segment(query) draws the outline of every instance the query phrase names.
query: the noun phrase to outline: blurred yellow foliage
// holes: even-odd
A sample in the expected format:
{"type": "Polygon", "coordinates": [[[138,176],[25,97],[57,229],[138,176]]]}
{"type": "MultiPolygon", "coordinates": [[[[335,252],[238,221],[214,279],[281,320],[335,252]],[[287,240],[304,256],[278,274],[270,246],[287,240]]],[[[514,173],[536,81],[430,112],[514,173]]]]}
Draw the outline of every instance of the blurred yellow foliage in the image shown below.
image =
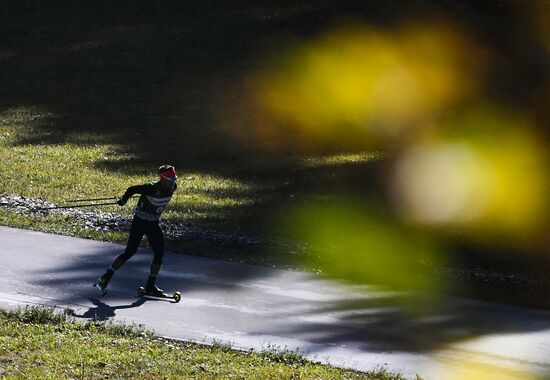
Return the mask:
{"type": "Polygon", "coordinates": [[[546,218],[548,181],[546,176],[547,158],[544,149],[534,134],[530,121],[500,112],[492,107],[466,113],[449,127],[449,133],[411,147],[403,153],[397,167],[394,182],[392,186],[405,216],[421,223],[453,225],[469,224],[473,231],[480,234],[493,232],[511,234],[513,238],[524,237],[539,230],[546,218]]]}
{"type": "MultiPolygon", "coordinates": [[[[515,247],[541,246],[548,215],[548,158],[536,130],[534,117],[525,112],[516,112],[490,100],[484,90],[487,69],[496,62],[480,46],[445,22],[425,22],[421,24],[406,24],[385,31],[365,26],[339,28],[295,49],[282,58],[281,63],[255,76],[253,92],[264,113],[256,135],[275,147],[269,139],[278,131],[289,131],[293,136],[283,135],[290,144],[300,141],[345,152],[375,147],[389,156],[384,165],[384,186],[378,190],[392,192],[384,212],[373,214],[370,209],[329,204],[304,206],[290,214],[285,225],[302,239],[322,248],[320,264],[328,275],[355,281],[387,284],[394,287],[440,289],[442,284],[422,274],[439,265],[449,246],[439,247],[438,239],[445,239],[456,233],[475,241],[514,243],[515,247]]],[[[336,154],[338,162],[347,162],[336,154]]]]}
{"type": "Polygon", "coordinates": [[[543,1],[539,1],[533,2],[530,5],[534,23],[537,26],[541,36],[541,40],[545,45],[548,51],[550,52],[550,3],[543,1]]]}
{"type": "Polygon", "coordinates": [[[520,368],[514,368],[514,363],[507,362],[504,366],[499,360],[505,361],[505,358],[494,357],[494,363],[484,363],[483,359],[487,360],[487,356],[480,354],[478,358],[472,351],[473,356],[463,360],[452,360],[446,358],[442,360],[456,369],[454,371],[442,370],[441,378],[448,380],[540,380],[544,379],[529,372],[522,371],[520,368]]]}
{"type": "Polygon", "coordinates": [[[259,102],[274,117],[302,134],[322,141],[339,133],[358,132],[367,142],[390,141],[405,137],[412,129],[417,128],[477,92],[479,75],[485,65],[474,45],[447,25],[406,25],[395,31],[384,33],[378,30],[361,26],[338,29],[288,54],[276,69],[265,72],[256,79],[256,89],[259,102]]]}
{"type": "Polygon", "coordinates": [[[313,257],[326,275],[360,283],[376,283],[396,288],[409,289],[440,290],[442,285],[431,271],[441,265],[440,251],[433,239],[419,232],[400,227],[377,212],[360,204],[345,201],[342,205],[334,204],[328,205],[314,202],[305,204],[290,211],[285,218],[285,223],[291,234],[310,244],[320,254],[313,257]]]}

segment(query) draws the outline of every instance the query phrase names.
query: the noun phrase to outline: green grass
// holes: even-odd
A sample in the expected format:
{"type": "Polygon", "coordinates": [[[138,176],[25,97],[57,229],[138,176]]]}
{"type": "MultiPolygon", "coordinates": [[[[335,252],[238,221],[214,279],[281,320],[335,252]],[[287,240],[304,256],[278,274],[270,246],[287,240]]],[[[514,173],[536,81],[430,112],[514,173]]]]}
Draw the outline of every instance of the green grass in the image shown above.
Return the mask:
{"type": "Polygon", "coordinates": [[[91,322],[78,324],[64,314],[45,308],[28,308],[12,312],[0,312],[0,376],[9,379],[104,379],[110,378],[129,379],[203,379],[207,378],[234,379],[378,379],[382,380],[401,379],[400,376],[381,371],[366,373],[339,369],[310,362],[298,353],[275,349],[259,353],[235,351],[226,346],[218,344],[210,346],[173,341],[155,337],[139,327],[91,322]]]}
{"type": "MultiPolygon", "coordinates": [[[[75,137],[78,141],[60,142],[55,144],[25,143],[26,139],[41,133],[35,121],[52,118],[36,108],[16,108],[0,115],[0,153],[3,159],[0,177],[3,190],[13,193],[60,203],[68,199],[106,196],[110,195],[121,196],[127,187],[157,179],[156,162],[149,162],[146,166],[138,162],[132,163],[132,155],[124,151],[124,146],[103,143],[97,136],[81,134],[75,137]],[[116,171],[106,170],[101,164],[106,161],[116,167],[116,171]]],[[[204,218],[220,218],[219,211],[225,208],[242,207],[249,206],[255,199],[254,195],[262,184],[215,176],[210,174],[187,171],[183,168],[179,173],[179,189],[171,205],[171,209],[184,210],[176,216],[182,222],[204,218]]],[[[110,207],[103,210],[121,212],[120,208],[110,207]]],[[[167,216],[175,216],[175,211],[167,210],[167,216]]],[[[129,214],[131,209],[127,208],[125,213],[129,214]]]]}

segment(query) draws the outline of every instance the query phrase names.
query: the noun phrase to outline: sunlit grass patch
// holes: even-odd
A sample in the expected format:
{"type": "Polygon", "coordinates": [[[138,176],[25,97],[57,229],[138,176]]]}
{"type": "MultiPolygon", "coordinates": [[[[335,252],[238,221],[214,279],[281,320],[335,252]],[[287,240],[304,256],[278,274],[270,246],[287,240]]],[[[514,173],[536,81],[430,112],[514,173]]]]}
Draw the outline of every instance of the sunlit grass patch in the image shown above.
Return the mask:
{"type": "Polygon", "coordinates": [[[210,210],[215,211],[216,208],[222,207],[226,207],[245,206],[253,204],[253,200],[249,198],[229,197],[223,198],[200,193],[201,194],[180,195],[178,199],[174,204],[176,204],[184,206],[192,204],[197,210],[210,210]]]}
{"type": "Polygon", "coordinates": [[[91,322],[77,323],[65,314],[49,308],[29,308],[11,312],[0,312],[0,372],[2,377],[34,379],[50,378],[61,379],[77,378],[98,379],[111,378],[132,379],[136,378],[193,379],[216,378],[277,379],[402,379],[385,371],[366,373],[339,369],[310,362],[298,353],[276,350],[259,353],[233,351],[229,346],[217,344],[206,346],[157,338],[138,326],[91,322]]]}
{"type": "Polygon", "coordinates": [[[182,180],[182,182],[179,186],[183,189],[187,190],[187,192],[211,192],[224,191],[241,192],[243,193],[257,189],[257,184],[252,183],[230,178],[227,178],[199,173],[185,173],[179,176],[182,180]]]}
{"type": "MultiPolygon", "coordinates": [[[[143,165],[137,158],[125,152],[124,148],[113,144],[89,143],[93,138],[84,134],[71,143],[61,142],[54,144],[19,144],[34,133],[33,121],[49,117],[50,114],[36,107],[14,109],[3,113],[0,126],[0,154],[2,158],[2,169],[0,173],[1,192],[43,199],[60,204],[71,199],[113,196],[121,196],[128,186],[144,183],[157,180],[156,166],[160,163],[152,162],[147,169],[139,170],[143,165]],[[118,168],[115,172],[106,169],[101,164],[106,161],[118,168]]],[[[196,172],[186,172],[183,167],[179,174],[179,188],[165,216],[185,220],[200,214],[206,218],[217,219],[221,216],[220,210],[232,207],[248,206],[253,204],[253,196],[261,190],[260,184],[196,172]]],[[[131,208],[106,207],[101,210],[130,214],[131,208]]]]}
{"type": "Polygon", "coordinates": [[[70,144],[63,144],[54,146],[38,146],[26,145],[22,146],[0,147],[0,153],[5,161],[4,169],[0,174],[0,180],[3,186],[11,192],[30,197],[36,197],[55,202],[59,202],[68,198],[77,198],[94,194],[106,194],[120,191],[121,186],[118,181],[113,180],[113,175],[93,169],[93,163],[102,159],[108,150],[108,146],[83,147],[70,144]]]}
{"type": "Polygon", "coordinates": [[[24,127],[37,122],[49,120],[56,118],[55,114],[39,106],[21,106],[8,109],[0,113],[0,126],[5,127],[24,127]]]}
{"type": "Polygon", "coordinates": [[[369,152],[355,153],[341,154],[322,156],[304,158],[301,162],[306,167],[326,167],[324,166],[332,167],[340,165],[349,164],[361,164],[379,160],[386,156],[381,152],[373,151],[367,151],[369,152]]]}
{"type": "Polygon", "coordinates": [[[30,324],[49,324],[56,325],[65,323],[67,320],[67,316],[62,313],[57,313],[51,308],[31,307],[27,307],[23,309],[19,309],[11,314],[12,317],[20,322],[30,324]]]}

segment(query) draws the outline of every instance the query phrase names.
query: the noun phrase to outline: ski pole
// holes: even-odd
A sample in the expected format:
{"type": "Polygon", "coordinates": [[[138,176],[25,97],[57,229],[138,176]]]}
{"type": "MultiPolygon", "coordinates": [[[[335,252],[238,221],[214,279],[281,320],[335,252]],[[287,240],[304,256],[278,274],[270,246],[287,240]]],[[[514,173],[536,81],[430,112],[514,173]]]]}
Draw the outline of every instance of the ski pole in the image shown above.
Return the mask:
{"type": "Polygon", "coordinates": [[[59,206],[44,208],[40,208],[37,210],[43,210],[62,209],[72,208],[89,207],[95,206],[110,205],[114,205],[119,203],[117,202],[109,202],[107,203],[97,203],[87,204],[75,205],[59,206]]]}
{"type": "Polygon", "coordinates": [[[83,199],[67,200],[64,202],[71,203],[79,202],[98,201],[108,200],[119,199],[116,197],[107,197],[105,198],[97,198],[83,199]]]}

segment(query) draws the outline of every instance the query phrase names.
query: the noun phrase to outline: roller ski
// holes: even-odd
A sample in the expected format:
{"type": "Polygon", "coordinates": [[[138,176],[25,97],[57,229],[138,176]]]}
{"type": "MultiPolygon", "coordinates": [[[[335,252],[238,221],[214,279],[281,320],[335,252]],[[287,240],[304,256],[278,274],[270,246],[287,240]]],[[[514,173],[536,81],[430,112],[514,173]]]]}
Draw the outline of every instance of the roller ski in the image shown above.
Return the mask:
{"type": "Polygon", "coordinates": [[[164,299],[173,299],[176,303],[180,302],[181,298],[181,296],[180,292],[176,292],[171,295],[165,293],[160,289],[156,286],[150,287],[152,288],[147,289],[144,287],[139,287],[137,291],[139,297],[148,297],[164,299]]]}
{"type": "Polygon", "coordinates": [[[98,291],[101,297],[102,296],[106,296],[108,293],[107,285],[107,281],[102,277],[100,277],[93,285],[98,291]]]}

